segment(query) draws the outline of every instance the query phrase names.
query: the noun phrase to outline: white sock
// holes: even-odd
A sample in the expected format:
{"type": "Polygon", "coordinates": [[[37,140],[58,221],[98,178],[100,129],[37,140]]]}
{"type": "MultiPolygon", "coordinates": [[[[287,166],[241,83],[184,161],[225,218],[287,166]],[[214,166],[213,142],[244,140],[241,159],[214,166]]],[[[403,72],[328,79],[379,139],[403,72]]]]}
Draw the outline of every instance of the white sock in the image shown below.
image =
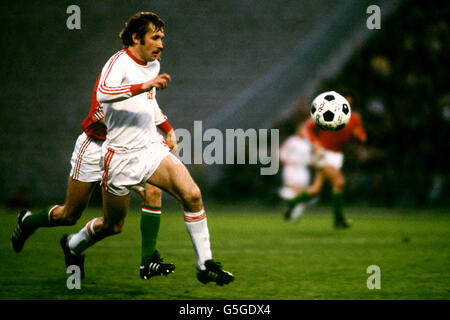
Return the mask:
{"type": "Polygon", "coordinates": [[[94,222],[97,218],[94,218],[85,225],[78,233],[70,235],[68,238],[68,244],[69,248],[73,254],[79,255],[88,248],[93,245],[96,241],[92,237],[95,233],[93,228],[94,222]]]}
{"type": "Polygon", "coordinates": [[[212,253],[210,247],[210,241],[209,232],[207,224],[206,214],[203,209],[196,213],[184,212],[184,218],[186,227],[191,239],[194,249],[196,257],[197,263],[197,268],[201,270],[205,269],[204,261],[212,259],[212,253]]]}
{"type": "Polygon", "coordinates": [[[300,203],[296,205],[292,210],[290,218],[290,221],[295,221],[300,218],[300,217],[303,213],[305,208],[305,204],[304,203],[300,203]]]}

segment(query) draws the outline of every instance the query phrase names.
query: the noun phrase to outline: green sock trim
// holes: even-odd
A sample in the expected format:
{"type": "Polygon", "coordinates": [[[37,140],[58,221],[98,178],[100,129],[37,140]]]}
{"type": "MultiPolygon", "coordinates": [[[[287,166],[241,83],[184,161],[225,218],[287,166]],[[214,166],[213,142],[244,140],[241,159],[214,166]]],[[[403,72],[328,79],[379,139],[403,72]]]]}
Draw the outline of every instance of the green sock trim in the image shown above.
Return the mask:
{"type": "Polygon", "coordinates": [[[23,227],[29,230],[34,230],[41,227],[49,227],[51,226],[51,222],[49,218],[49,211],[55,207],[55,205],[52,205],[40,211],[33,213],[25,218],[23,221],[23,227]]]}
{"type": "Polygon", "coordinates": [[[332,205],[334,217],[335,222],[339,222],[344,221],[343,208],[343,194],[341,193],[333,193],[332,196],[332,205]]]}
{"type": "Polygon", "coordinates": [[[156,247],[157,238],[159,231],[161,214],[153,213],[146,212],[143,206],[141,217],[140,227],[142,240],[141,243],[141,265],[148,264],[151,260],[153,254],[156,247]]]}
{"type": "Polygon", "coordinates": [[[292,207],[296,206],[299,203],[304,202],[310,199],[311,198],[307,191],[305,190],[293,198],[288,201],[289,206],[292,207]]]}

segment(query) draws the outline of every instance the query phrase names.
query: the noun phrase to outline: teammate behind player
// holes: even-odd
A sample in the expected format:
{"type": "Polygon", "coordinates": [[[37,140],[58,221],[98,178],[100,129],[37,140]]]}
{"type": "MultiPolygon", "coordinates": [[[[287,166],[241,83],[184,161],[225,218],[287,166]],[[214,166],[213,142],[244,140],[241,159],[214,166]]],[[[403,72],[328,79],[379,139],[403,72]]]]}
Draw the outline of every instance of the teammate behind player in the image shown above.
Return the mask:
{"type": "MultiPolygon", "coordinates": [[[[282,174],[283,185],[279,192],[281,198],[286,201],[289,201],[309,187],[311,179],[311,174],[309,166],[313,164],[312,148],[309,140],[305,138],[302,128],[301,122],[297,127],[295,133],[287,138],[280,147],[279,158],[283,165],[282,174]]],[[[305,208],[306,203],[300,202],[295,204],[295,206],[286,211],[284,218],[292,222],[300,218],[305,208]]]]}
{"type": "Polygon", "coordinates": [[[289,201],[290,211],[298,204],[309,200],[313,197],[318,195],[322,189],[324,181],[329,181],[332,187],[332,205],[334,217],[334,226],[337,228],[348,228],[351,224],[344,218],[343,207],[343,193],[346,182],[342,169],[344,158],[343,149],[353,136],[360,142],[365,142],[367,137],[363,127],[361,118],[358,113],[352,111],[351,118],[345,127],[339,131],[335,132],[329,132],[319,129],[314,123],[311,118],[307,120],[303,127],[304,134],[310,141],[316,155],[317,167],[316,176],[314,180],[313,185],[289,201]]]}
{"type": "Polygon", "coordinates": [[[92,220],[76,234],[70,235],[66,242],[62,241],[67,259],[78,265],[84,263],[79,258],[86,249],[106,237],[121,233],[129,203],[129,194],[131,187],[148,182],[167,191],[181,203],[184,209],[185,225],[192,241],[197,261],[197,279],[203,283],[213,281],[220,285],[233,281],[234,276],[221,268],[220,264],[212,259],[208,226],[200,190],[181,161],[169,152],[169,148],[155,138],[156,128],[153,123],[155,100],[149,98],[155,95],[155,88],[162,89],[166,88],[171,79],[168,74],[159,74],[160,67],[158,59],[163,49],[164,23],[155,13],[142,12],[130,17],[120,35],[125,49],[118,52],[110,58],[103,68],[97,92],[97,98],[104,106],[107,131],[107,139],[103,146],[103,160],[104,170],[102,183],[103,205],[103,216],[92,220]]]}
{"type": "MultiPolygon", "coordinates": [[[[81,124],[83,132],[76,141],[71,161],[71,171],[68,180],[65,204],[61,206],[57,205],[51,205],[40,211],[33,213],[25,209],[19,214],[17,224],[11,238],[13,248],[16,252],[20,252],[29,236],[42,227],[71,226],[78,221],[88,204],[95,186],[102,179],[102,170],[100,166],[102,146],[106,138],[106,127],[103,120],[103,108],[97,100],[97,89],[100,78],[99,77],[94,87],[89,114],[81,124]]],[[[166,275],[174,270],[175,266],[171,264],[164,264],[156,249],[155,251],[157,235],[159,231],[161,211],[161,199],[162,191],[158,188],[147,183],[144,188],[138,192],[144,200],[141,210],[141,219],[140,224],[142,240],[140,274],[141,278],[147,279],[155,275],[166,275]]],[[[177,144],[175,134],[173,129],[157,105],[155,109],[155,125],[166,134],[166,142],[170,149],[175,148],[177,144]]],[[[84,278],[84,269],[81,269],[81,274],[84,278]]]]}

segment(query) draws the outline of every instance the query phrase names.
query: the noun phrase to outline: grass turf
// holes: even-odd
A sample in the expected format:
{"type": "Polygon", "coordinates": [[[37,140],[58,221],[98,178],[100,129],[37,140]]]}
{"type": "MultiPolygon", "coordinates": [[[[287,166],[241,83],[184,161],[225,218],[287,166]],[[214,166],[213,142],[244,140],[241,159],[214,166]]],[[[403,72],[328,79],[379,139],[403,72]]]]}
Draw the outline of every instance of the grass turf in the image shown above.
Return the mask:
{"type": "Polygon", "coordinates": [[[0,299],[86,299],[212,300],[217,299],[245,300],[362,299],[450,299],[450,293],[450,241],[450,214],[437,210],[379,209],[371,208],[346,208],[346,215],[355,223],[349,230],[333,230],[329,208],[310,207],[298,223],[288,223],[282,219],[281,209],[223,208],[209,207],[208,221],[214,258],[235,275],[235,282],[221,288],[212,283],[204,285],[197,281],[195,274],[195,259],[190,239],[186,231],[180,210],[167,210],[163,214],[157,247],[166,261],[176,263],[175,274],[146,281],[139,279],[140,246],[139,215],[137,209],[131,209],[126,219],[124,231],[119,235],[105,239],[86,251],[86,278],[82,281],[80,290],[69,290],[66,285],[68,276],[59,242],[62,234],[78,231],[88,220],[102,212],[97,208],[89,208],[76,226],[40,229],[28,241],[20,255],[13,252],[10,242],[10,235],[16,223],[16,215],[1,211],[0,240],[0,299]],[[366,271],[371,264],[381,268],[381,289],[368,290],[366,283],[369,276],[366,271]]]}

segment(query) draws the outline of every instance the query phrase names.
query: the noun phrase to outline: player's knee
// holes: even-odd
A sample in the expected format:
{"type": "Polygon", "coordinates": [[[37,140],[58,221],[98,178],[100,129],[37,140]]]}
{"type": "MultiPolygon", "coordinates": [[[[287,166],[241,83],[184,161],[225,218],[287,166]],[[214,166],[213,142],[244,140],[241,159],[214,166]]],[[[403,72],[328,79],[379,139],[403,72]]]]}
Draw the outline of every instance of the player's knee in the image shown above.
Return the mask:
{"type": "Polygon", "coordinates": [[[317,196],[320,192],[321,191],[321,187],[317,186],[314,186],[310,188],[307,191],[309,196],[314,197],[312,196],[317,196]]]}
{"type": "Polygon", "coordinates": [[[199,188],[195,183],[193,186],[189,188],[189,190],[185,193],[184,198],[185,201],[191,204],[195,204],[201,202],[201,192],[199,188]]]}
{"type": "Polygon", "coordinates": [[[71,226],[75,225],[80,218],[83,211],[83,210],[71,208],[63,207],[63,212],[59,220],[60,224],[62,225],[71,226]]]}
{"type": "Polygon", "coordinates": [[[336,179],[335,184],[334,182],[333,187],[334,191],[340,192],[343,191],[346,185],[346,181],[345,178],[341,177],[341,178],[336,179]]]}
{"type": "Polygon", "coordinates": [[[159,203],[162,196],[162,190],[158,188],[154,187],[155,188],[150,188],[146,189],[145,194],[145,201],[147,205],[151,205],[155,203],[155,202],[159,203]]]}

